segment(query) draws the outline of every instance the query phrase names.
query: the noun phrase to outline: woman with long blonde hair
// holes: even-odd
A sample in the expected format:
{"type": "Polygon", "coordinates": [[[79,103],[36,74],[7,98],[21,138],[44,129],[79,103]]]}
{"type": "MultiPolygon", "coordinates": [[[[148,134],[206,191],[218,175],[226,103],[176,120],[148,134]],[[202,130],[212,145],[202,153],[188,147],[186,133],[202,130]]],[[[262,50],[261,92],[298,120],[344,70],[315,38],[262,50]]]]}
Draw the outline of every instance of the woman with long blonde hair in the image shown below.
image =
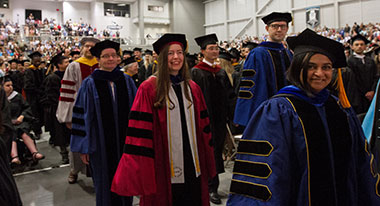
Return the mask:
{"type": "Polygon", "coordinates": [[[215,166],[212,148],[209,143],[211,139],[207,110],[200,87],[191,80],[186,62],[185,51],[187,47],[187,42],[184,34],[165,34],[153,44],[154,50],[158,55],[158,72],[142,83],[139,88],[130,113],[129,126],[125,143],[123,155],[113,180],[112,191],[122,196],[140,196],[140,205],[164,205],[168,206],[185,205],[205,206],[209,205],[208,180],[215,176],[215,166]]]}

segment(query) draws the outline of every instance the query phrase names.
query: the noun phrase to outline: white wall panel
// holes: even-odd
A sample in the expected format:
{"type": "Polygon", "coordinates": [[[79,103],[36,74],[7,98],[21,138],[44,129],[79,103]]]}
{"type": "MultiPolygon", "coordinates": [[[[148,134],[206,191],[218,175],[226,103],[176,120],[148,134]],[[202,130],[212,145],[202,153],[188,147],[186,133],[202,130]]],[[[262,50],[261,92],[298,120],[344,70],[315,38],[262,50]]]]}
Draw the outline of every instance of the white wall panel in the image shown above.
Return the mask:
{"type": "Polygon", "coordinates": [[[363,19],[359,22],[362,22],[366,24],[372,22],[372,23],[379,22],[380,22],[380,0],[361,0],[362,6],[363,19]]]}
{"type": "MultiPolygon", "coordinates": [[[[306,6],[308,6],[320,4],[322,3],[322,0],[306,0],[306,6]]],[[[330,0],[330,2],[334,1],[335,0],[330,0]]]]}
{"type": "Polygon", "coordinates": [[[206,24],[217,23],[224,21],[225,16],[224,7],[224,1],[222,0],[217,0],[219,1],[215,1],[205,4],[206,16],[205,15],[206,21],[205,19],[206,24]]]}
{"type": "Polygon", "coordinates": [[[339,9],[340,17],[339,15],[340,21],[340,27],[344,26],[347,24],[351,26],[352,26],[354,22],[361,22],[361,12],[358,12],[358,9],[360,9],[360,2],[358,1],[350,1],[352,2],[342,3],[339,5],[339,9]]]}
{"type": "Polygon", "coordinates": [[[320,25],[321,27],[325,26],[329,28],[335,28],[335,22],[336,18],[334,6],[332,5],[330,6],[321,7],[320,12],[320,25]]]}
{"type": "Polygon", "coordinates": [[[47,19],[53,18],[57,20],[59,23],[60,19],[60,12],[62,12],[62,2],[58,2],[36,1],[16,0],[12,0],[10,4],[14,6],[12,6],[13,11],[12,13],[14,22],[15,21],[16,23],[18,18],[20,22],[20,24],[24,24],[25,22],[25,9],[41,10],[41,15],[42,19],[49,18],[47,19]],[[56,10],[59,9],[59,11],[56,10]]]}
{"type": "Polygon", "coordinates": [[[205,15],[204,4],[198,0],[173,0],[173,6],[171,26],[171,32],[184,33],[189,41],[189,52],[199,51],[198,45],[193,40],[194,38],[205,34],[205,28],[203,27],[205,22],[205,15]]]}
{"type": "MultiPolygon", "coordinates": [[[[216,33],[219,41],[222,40],[223,40],[227,39],[225,35],[224,28],[224,26],[222,25],[216,25],[218,26],[213,26],[206,28],[206,34],[216,33]]],[[[191,41],[190,38],[189,41],[191,41]]]]}
{"type": "MultiPolygon", "coordinates": [[[[290,10],[290,7],[289,0],[283,1],[285,0],[273,0],[262,10],[261,14],[265,15],[275,11],[280,12],[285,12],[290,10]]],[[[259,6],[258,9],[263,8],[261,7],[265,5],[264,3],[263,5],[259,6]]],[[[264,1],[265,4],[268,1],[264,1]]]]}
{"type": "MultiPolygon", "coordinates": [[[[296,33],[300,31],[303,31],[306,27],[306,17],[305,10],[301,10],[294,12],[293,18],[297,21],[294,21],[294,32],[296,33]]],[[[288,34],[292,33],[292,31],[290,28],[288,34]]]]}
{"type": "MultiPolygon", "coordinates": [[[[73,21],[71,22],[79,22],[80,20],[81,17],[83,21],[84,22],[89,22],[91,21],[90,8],[90,3],[88,2],[63,2],[63,16],[64,22],[65,22],[70,19],[73,21]]],[[[104,15],[104,10],[103,13],[104,15]]]]}
{"type": "Polygon", "coordinates": [[[237,22],[229,23],[228,29],[229,29],[228,31],[229,35],[228,39],[231,39],[236,36],[239,31],[240,33],[241,28],[242,28],[246,25],[248,21],[239,21],[241,22],[237,22]]]}
{"type": "Polygon", "coordinates": [[[293,1],[293,7],[295,8],[306,7],[307,3],[306,5],[307,1],[303,0],[291,0],[289,1],[293,1]]]}
{"type": "Polygon", "coordinates": [[[254,1],[250,0],[228,0],[228,12],[229,20],[237,19],[247,17],[251,17],[254,11],[252,10],[254,1]]]}

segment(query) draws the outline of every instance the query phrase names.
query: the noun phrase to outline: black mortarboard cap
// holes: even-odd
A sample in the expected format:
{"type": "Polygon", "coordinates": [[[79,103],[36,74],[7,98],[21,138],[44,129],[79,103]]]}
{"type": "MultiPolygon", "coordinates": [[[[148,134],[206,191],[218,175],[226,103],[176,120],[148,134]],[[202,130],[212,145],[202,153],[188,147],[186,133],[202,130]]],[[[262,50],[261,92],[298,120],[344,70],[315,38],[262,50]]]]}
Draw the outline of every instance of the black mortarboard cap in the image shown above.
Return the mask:
{"type": "Polygon", "coordinates": [[[141,53],[142,49],[143,48],[136,47],[132,50],[135,51],[140,51],[141,53]]]}
{"type": "Polygon", "coordinates": [[[162,49],[166,47],[165,46],[172,43],[177,42],[182,45],[183,50],[186,50],[187,48],[187,43],[185,34],[173,33],[167,33],[162,36],[157,41],[153,43],[153,50],[159,55],[162,49]]]}
{"type": "Polygon", "coordinates": [[[286,40],[288,44],[290,49],[294,51],[294,55],[296,55],[307,52],[315,52],[320,53],[327,56],[332,62],[334,68],[339,68],[344,67],[347,65],[346,61],[346,57],[345,57],[343,44],[331,39],[322,36],[309,29],[305,29],[302,33],[297,36],[293,37],[288,37],[286,40]]]}
{"type": "Polygon", "coordinates": [[[16,59],[11,59],[13,60],[9,60],[8,63],[10,64],[14,62],[17,63],[18,63],[20,62],[16,59]]]}
{"type": "Polygon", "coordinates": [[[42,55],[40,52],[36,51],[32,53],[27,56],[31,59],[36,56],[39,57],[43,56],[42,55]]]}
{"type": "Polygon", "coordinates": [[[146,49],[144,53],[149,55],[153,55],[153,51],[148,49],[146,49]]]}
{"type": "Polygon", "coordinates": [[[104,40],[104,41],[99,42],[95,44],[95,46],[90,49],[91,54],[96,57],[99,58],[100,58],[101,53],[104,49],[111,48],[115,49],[116,51],[116,53],[118,53],[120,49],[120,44],[113,41],[108,40],[104,40]]]}
{"type": "Polygon", "coordinates": [[[263,17],[262,18],[263,22],[267,25],[268,25],[273,22],[278,21],[284,21],[288,23],[291,21],[292,21],[292,17],[290,13],[287,12],[283,13],[275,12],[273,12],[263,17]]]}
{"type": "Polygon", "coordinates": [[[80,55],[80,51],[71,51],[70,55],[73,56],[77,54],[80,55]]]}
{"type": "Polygon", "coordinates": [[[18,63],[23,65],[25,62],[29,62],[29,60],[20,60],[18,63]]]}
{"type": "Polygon", "coordinates": [[[124,50],[123,52],[123,56],[124,55],[128,54],[132,56],[133,52],[133,51],[128,50],[124,50]]]}
{"type": "Polygon", "coordinates": [[[242,47],[245,48],[249,48],[251,50],[258,46],[258,44],[254,42],[246,42],[248,43],[243,43],[242,47]]]}
{"type": "Polygon", "coordinates": [[[207,35],[206,35],[195,38],[196,43],[201,47],[201,49],[207,48],[206,47],[207,45],[212,44],[217,44],[218,40],[217,36],[215,35],[217,34],[209,34],[207,35]]]}
{"type": "Polygon", "coordinates": [[[50,63],[51,64],[55,65],[56,66],[57,66],[59,61],[61,60],[62,56],[63,53],[61,52],[59,53],[53,57],[51,58],[50,63]]]}
{"type": "Polygon", "coordinates": [[[219,54],[219,58],[225,59],[226,60],[231,61],[231,57],[232,58],[234,57],[228,52],[220,52],[219,54]]]}
{"type": "Polygon", "coordinates": [[[136,62],[135,57],[136,56],[132,56],[128,58],[123,61],[124,65],[126,65],[136,62]]]}
{"type": "Polygon", "coordinates": [[[360,40],[364,41],[365,44],[369,44],[370,42],[368,39],[363,36],[359,34],[356,34],[358,35],[352,37],[350,41],[351,46],[355,41],[360,40]]]}
{"type": "Polygon", "coordinates": [[[232,54],[232,58],[239,59],[240,57],[240,51],[239,51],[235,48],[231,48],[230,51],[231,56],[232,54]]]}
{"type": "Polygon", "coordinates": [[[94,42],[95,44],[99,42],[100,42],[100,40],[96,38],[92,37],[83,37],[80,41],[81,46],[82,46],[87,42],[94,42]]]}

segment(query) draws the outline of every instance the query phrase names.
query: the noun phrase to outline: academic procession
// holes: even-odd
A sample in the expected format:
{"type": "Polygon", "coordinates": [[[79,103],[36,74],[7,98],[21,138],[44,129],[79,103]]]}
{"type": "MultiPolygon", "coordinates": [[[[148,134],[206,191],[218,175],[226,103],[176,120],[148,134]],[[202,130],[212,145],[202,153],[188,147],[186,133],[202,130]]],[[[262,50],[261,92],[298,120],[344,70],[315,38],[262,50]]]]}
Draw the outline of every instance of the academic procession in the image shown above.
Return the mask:
{"type": "Polygon", "coordinates": [[[164,0],[84,1],[0,0],[0,204],[6,206],[47,206],[70,205],[123,206],[213,206],[217,205],[238,206],[320,206],[380,206],[380,29],[380,0],[341,1],[259,0],[164,0]]]}

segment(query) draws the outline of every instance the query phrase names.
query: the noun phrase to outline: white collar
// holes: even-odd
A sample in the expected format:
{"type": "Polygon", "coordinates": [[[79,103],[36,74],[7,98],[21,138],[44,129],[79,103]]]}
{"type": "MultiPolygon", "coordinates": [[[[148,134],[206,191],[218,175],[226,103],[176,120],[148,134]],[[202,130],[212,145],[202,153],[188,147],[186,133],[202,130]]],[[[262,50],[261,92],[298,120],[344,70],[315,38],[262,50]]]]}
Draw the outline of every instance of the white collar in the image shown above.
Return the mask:
{"type": "Polygon", "coordinates": [[[366,56],[364,54],[360,55],[354,52],[353,55],[358,58],[362,59],[366,56]]]}
{"type": "Polygon", "coordinates": [[[203,57],[203,62],[207,64],[212,67],[217,64],[216,63],[214,60],[214,63],[212,63],[208,61],[204,58],[203,57]]]}

